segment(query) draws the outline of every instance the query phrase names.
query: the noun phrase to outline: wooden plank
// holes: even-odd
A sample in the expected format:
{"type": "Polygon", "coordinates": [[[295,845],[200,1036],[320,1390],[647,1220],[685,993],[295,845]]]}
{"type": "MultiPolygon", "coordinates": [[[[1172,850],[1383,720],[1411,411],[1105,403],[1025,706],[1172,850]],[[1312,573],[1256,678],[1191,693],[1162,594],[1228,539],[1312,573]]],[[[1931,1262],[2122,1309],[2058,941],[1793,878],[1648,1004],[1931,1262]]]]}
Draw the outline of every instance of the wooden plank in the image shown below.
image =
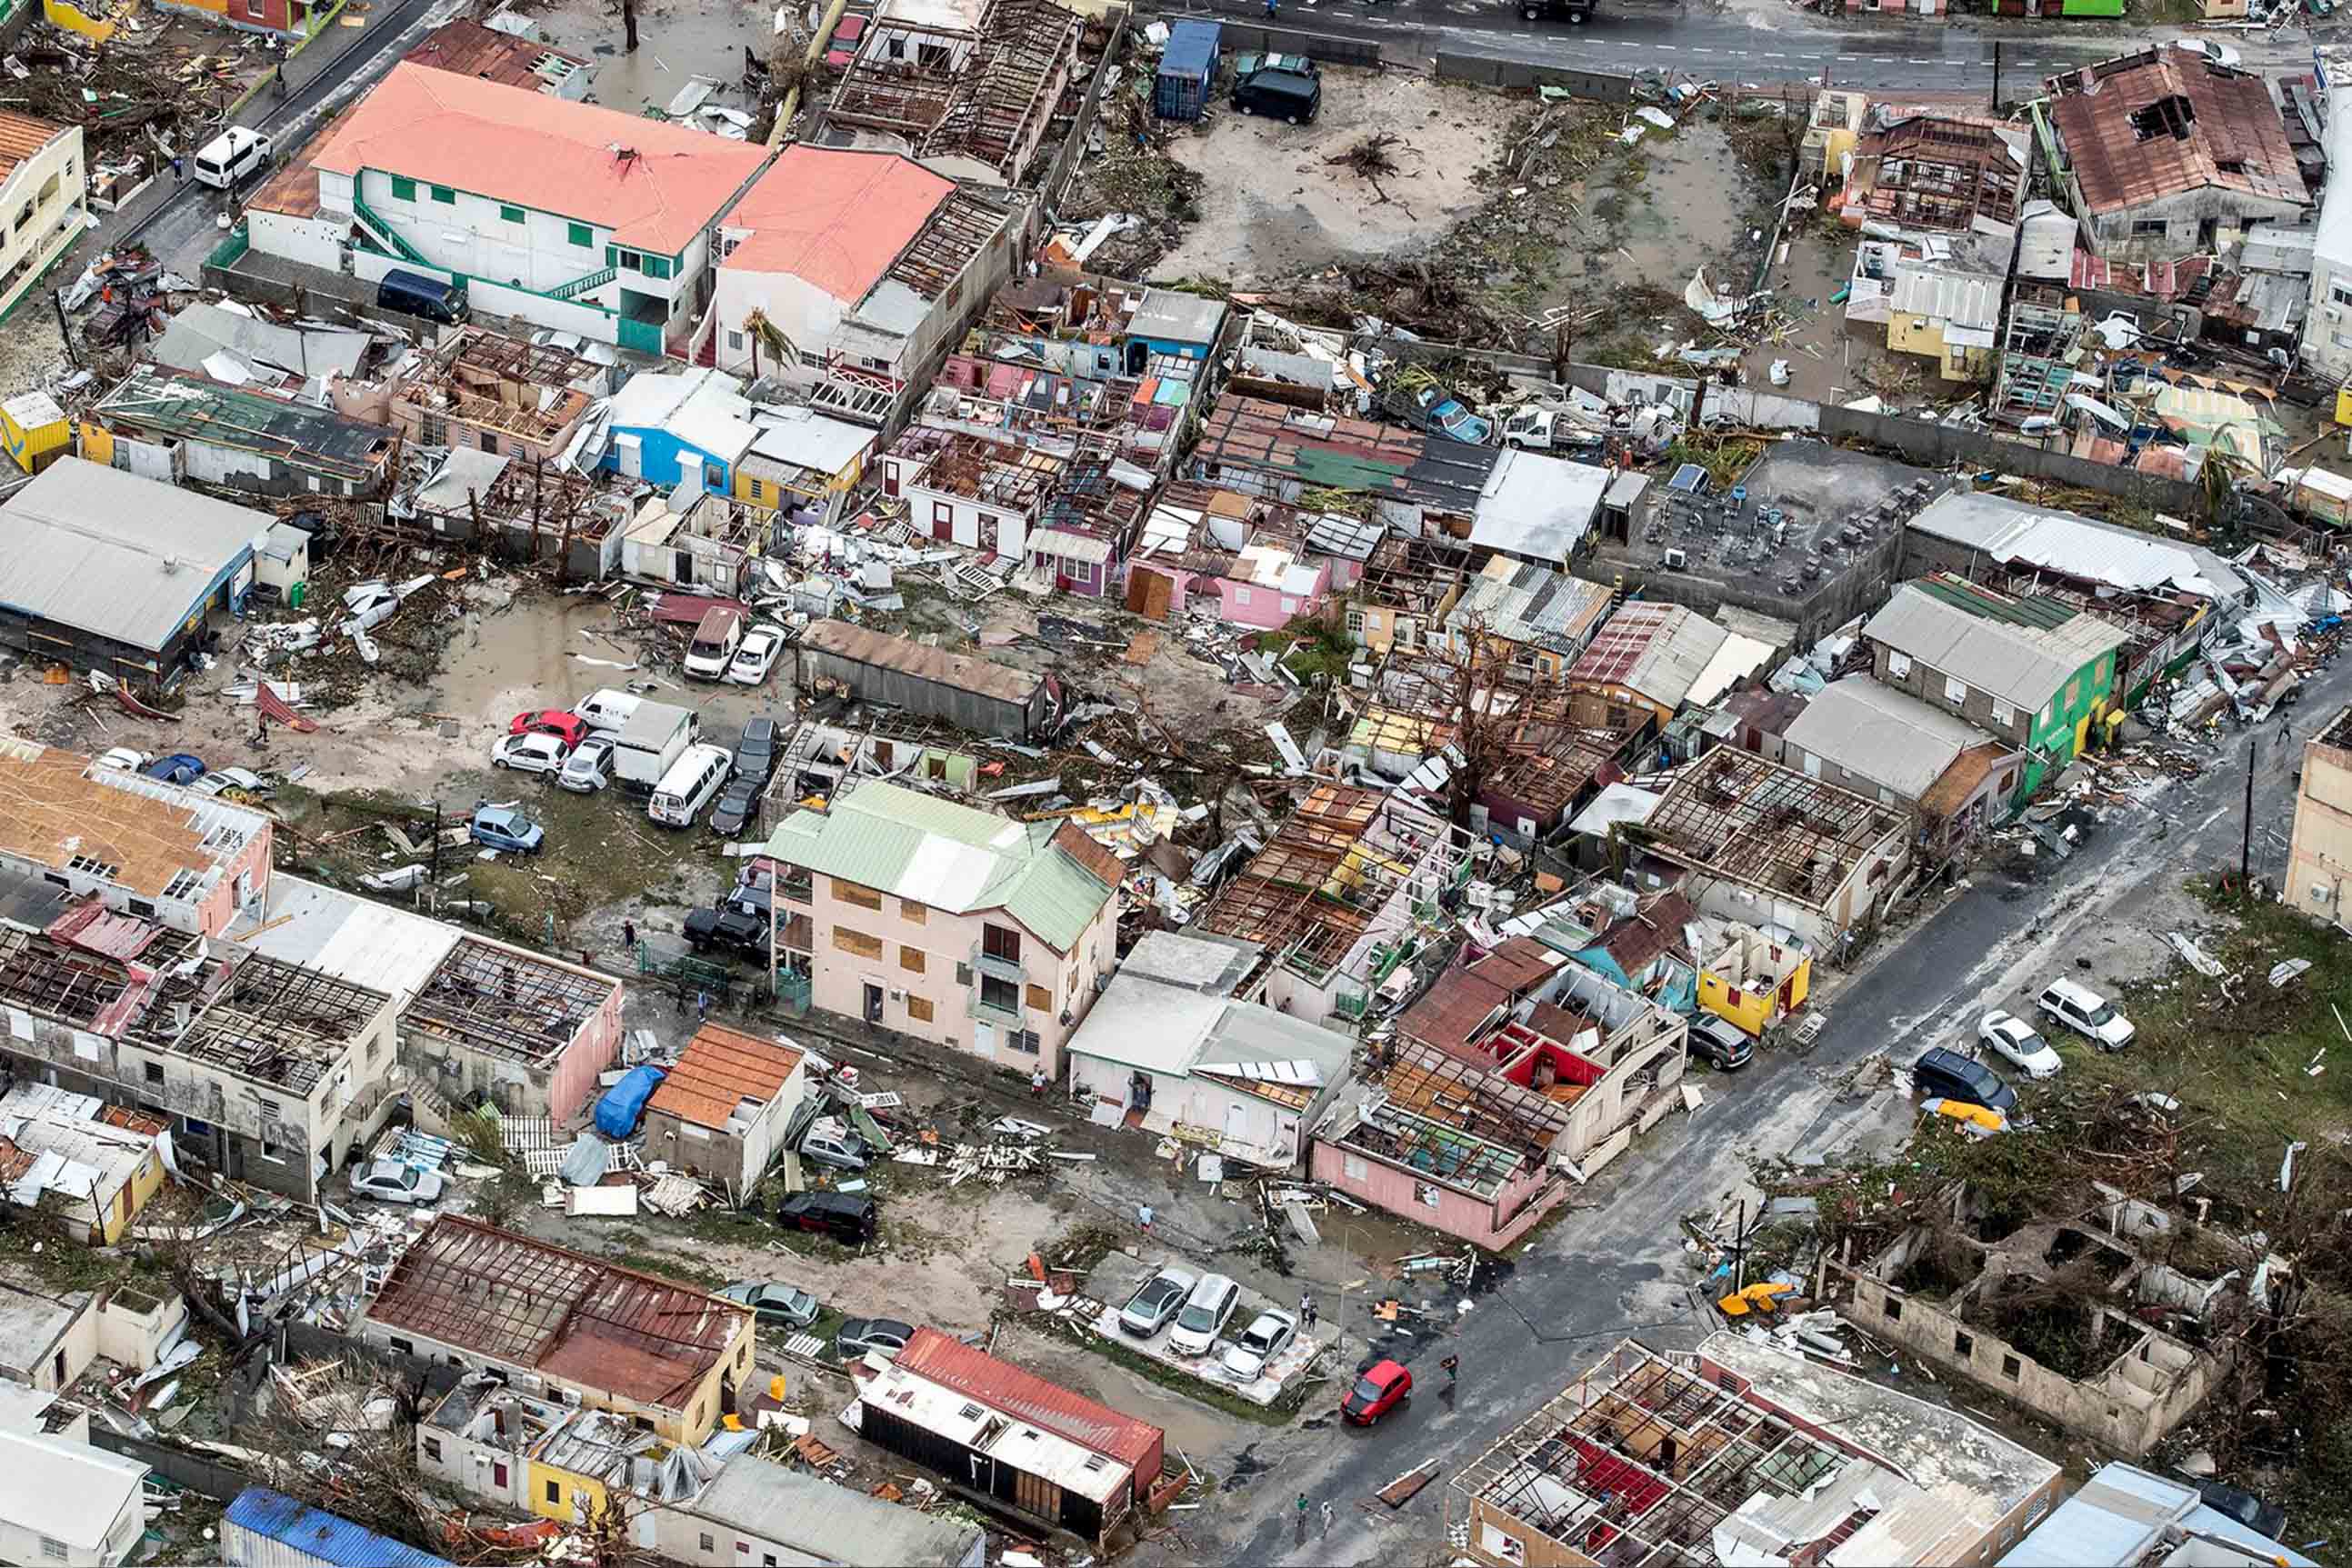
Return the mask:
{"type": "Polygon", "coordinates": [[[1433,1458],[1402,1475],[1373,1494],[1391,1509],[1400,1509],[1437,1477],[1439,1461],[1433,1458]]]}

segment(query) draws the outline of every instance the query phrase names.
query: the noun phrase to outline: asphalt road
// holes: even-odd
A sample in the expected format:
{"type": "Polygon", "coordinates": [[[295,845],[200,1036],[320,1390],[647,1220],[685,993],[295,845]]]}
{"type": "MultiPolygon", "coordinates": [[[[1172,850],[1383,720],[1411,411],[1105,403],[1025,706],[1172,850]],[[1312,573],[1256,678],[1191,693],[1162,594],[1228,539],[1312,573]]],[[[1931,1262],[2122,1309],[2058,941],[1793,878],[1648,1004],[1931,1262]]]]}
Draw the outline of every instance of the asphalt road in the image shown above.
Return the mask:
{"type": "MultiPolygon", "coordinates": [[[[1645,0],[1601,0],[1599,13],[1584,24],[1524,20],[1516,3],[1477,0],[1282,0],[1278,26],[1379,42],[1389,63],[1399,65],[1446,52],[1606,71],[1654,68],[1706,79],[1764,86],[1822,80],[1838,87],[1911,89],[1932,98],[1992,90],[1997,47],[2003,99],[2031,96],[2038,80],[2155,41],[2192,35],[2170,26],[2124,33],[2043,22],[1851,19],[1832,22],[1810,13],[1768,6],[1726,8],[1645,0]]],[[[2249,68],[2309,68],[2309,38],[2298,28],[2255,41],[2242,33],[2213,33],[2242,51],[2249,68]]],[[[1157,8],[1158,16],[1213,15],[1246,22],[1265,19],[1263,0],[1190,0],[1157,8]]]]}
{"type": "MultiPolygon", "coordinates": [[[[1374,1429],[1296,1430],[1259,1449],[1272,1470],[1224,1504],[1231,1524],[1187,1522],[1188,1561],[1345,1563],[1396,1559],[1405,1533],[1424,1540],[1443,1517],[1445,1481],[1618,1340],[1632,1333],[1661,1346],[1688,1345],[1715,1325],[1683,1289],[1691,1277],[1676,1228],[1681,1215],[1712,1212],[1741,1181],[1749,1155],[1821,1153],[1901,1112],[1877,1099],[1840,1099],[1838,1082],[1859,1059],[1884,1047],[1898,1063],[1966,1029],[1986,1006],[2011,1005],[2151,909],[2186,877],[2238,862],[2246,738],[2233,736],[2221,763],[2144,805],[2120,808],[2070,860],[2030,884],[1982,875],[1832,996],[1822,1032],[1806,1057],[1769,1052],[1737,1077],[1694,1073],[1708,1100],[1695,1118],[1672,1117],[1578,1197],[1603,1207],[1569,1216],[1544,1233],[1505,1285],[1458,1322],[1456,1334],[1412,1363],[1419,1387],[1412,1404],[1374,1429]],[[1442,1474],[1399,1513],[1358,1504],[1403,1472],[1435,1457],[1442,1474]],[[1331,1536],[1295,1545],[1294,1500],[1298,1492],[1336,1503],[1339,1521],[1331,1536]],[[1459,1393],[1444,1398],[1436,1361],[1448,1349],[1462,1359],[1459,1393]]],[[[2302,743],[2281,747],[2275,721],[2263,731],[2254,810],[2256,875],[2282,878],[2287,829],[2302,743]]],[[[2316,718],[2352,698],[2352,665],[2320,674],[2297,712],[2316,718]]]]}

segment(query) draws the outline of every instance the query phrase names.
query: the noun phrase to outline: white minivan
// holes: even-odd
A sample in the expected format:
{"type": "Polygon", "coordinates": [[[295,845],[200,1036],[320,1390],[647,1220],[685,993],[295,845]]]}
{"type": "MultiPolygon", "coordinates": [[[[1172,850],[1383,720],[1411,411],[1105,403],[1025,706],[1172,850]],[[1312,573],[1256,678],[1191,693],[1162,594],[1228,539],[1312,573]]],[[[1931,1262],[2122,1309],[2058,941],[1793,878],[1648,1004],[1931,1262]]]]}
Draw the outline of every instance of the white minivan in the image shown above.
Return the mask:
{"type": "Polygon", "coordinates": [[[648,816],[658,824],[688,827],[724,784],[731,770],[731,756],[727,748],[713,745],[696,745],[688,747],[659,780],[648,804],[648,816]]]}
{"type": "Polygon", "coordinates": [[[636,695],[604,687],[576,703],[572,711],[593,729],[616,733],[624,729],[642,701],[636,695]]]}
{"type": "Polygon", "coordinates": [[[193,176],[197,183],[224,190],[234,187],[246,176],[261,167],[270,157],[272,141],[250,129],[232,126],[198,151],[194,161],[193,176]]]}
{"type": "Polygon", "coordinates": [[[2053,981],[2036,999],[2042,1011],[2068,1028],[2090,1039],[2097,1050],[2116,1051],[2127,1047],[2135,1038],[2135,1028],[2108,1000],[2071,979],[2062,978],[2053,981]]]}
{"type": "Polygon", "coordinates": [[[1240,1291],[1236,1282],[1224,1275],[1213,1273],[1199,1280],[1178,1315],[1168,1343],[1170,1351],[1181,1355],[1202,1356],[1209,1353],[1239,1303],[1240,1291]]]}

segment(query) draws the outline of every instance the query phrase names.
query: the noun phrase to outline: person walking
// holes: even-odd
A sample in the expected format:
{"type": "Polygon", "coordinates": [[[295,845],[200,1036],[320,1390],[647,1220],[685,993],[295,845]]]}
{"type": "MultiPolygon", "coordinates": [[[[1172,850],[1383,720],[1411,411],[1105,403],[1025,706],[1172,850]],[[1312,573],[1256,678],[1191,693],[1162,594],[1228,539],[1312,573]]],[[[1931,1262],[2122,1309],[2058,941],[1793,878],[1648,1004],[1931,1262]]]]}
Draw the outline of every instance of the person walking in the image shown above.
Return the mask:
{"type": "Polygon", "coordinates": [[[1314,1329],[1317,1320],[1317,1306],[1311,1293],[1302,1293],[1299,1308],[1299,1312],[1303,1328],[1309,1332],[1314,1329]]]}
{"type": "Polygon", "coordinates": [[[1459,1356],[1455,1354],[1450,1354],[1441,1360],[1440,1368],[1447,1374],[1449,1389],[1458,1381],[1459,1356]]]}
{"type": "Polygon", "coordinates": [[[1296,1513],[1296,1544],[1303,1545],[1307,1536],[1309,1504],[1310,1499],[1303,1490],[1297,1497],[1296,1513]]]}
{"type": "Polygon", "coordinates": [[[1137,1210],[1140,1232],[1147,1237],[1151,1234],[1154,1217],[1154,1210],[1150,1205],[1139,1205],[1137,1210]]]}
{"type": "Polygon", "coordinates": [[[710,997],[707,991],[697,991],[697,1015],[698,1023],[707,1021],[710,1006],[710,997]]]}
{"type": "Polygon", "coordinates": [[[622,933],[625,946],[634,954],[637,946],[637,935],[633,920],[625,919],[622,933]]]}
{"type": "Polygon", "coordinates": [[[1030,1080],[1030,1084],[1033,1100],[1042,1099],[1050,1082],[1043,1067],[1040,1065],[1033,1069],[1030,1080]]]}
{"type": "Polygon", "coordinates": [[[1278,19],[1278,0],[1265,0],[1265,14],[1267,20],[1272,21],[1278,19]]]}
{"type": "Polygon", "coordinates": [[[1321,1538],[1328,1538],[1335,1518],[1335,1508],[1330,1500],[1327,1500],[1320,1503],[1321,1538]]]}

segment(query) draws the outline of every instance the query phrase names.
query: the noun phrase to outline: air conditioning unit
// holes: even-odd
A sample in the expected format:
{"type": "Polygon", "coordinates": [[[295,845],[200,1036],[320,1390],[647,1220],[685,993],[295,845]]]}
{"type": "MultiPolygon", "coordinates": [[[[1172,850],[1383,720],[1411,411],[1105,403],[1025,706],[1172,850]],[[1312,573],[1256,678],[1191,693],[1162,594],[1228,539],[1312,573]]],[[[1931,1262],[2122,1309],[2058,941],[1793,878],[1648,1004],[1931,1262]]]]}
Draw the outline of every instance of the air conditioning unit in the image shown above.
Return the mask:
{"type": "Polygon", "coordinates": [[[1684,570],[1687,563],[1686,550],[1677,548],[1669,548],[1663,552],[1663,565],[1669,570],[1684,570]]]}

